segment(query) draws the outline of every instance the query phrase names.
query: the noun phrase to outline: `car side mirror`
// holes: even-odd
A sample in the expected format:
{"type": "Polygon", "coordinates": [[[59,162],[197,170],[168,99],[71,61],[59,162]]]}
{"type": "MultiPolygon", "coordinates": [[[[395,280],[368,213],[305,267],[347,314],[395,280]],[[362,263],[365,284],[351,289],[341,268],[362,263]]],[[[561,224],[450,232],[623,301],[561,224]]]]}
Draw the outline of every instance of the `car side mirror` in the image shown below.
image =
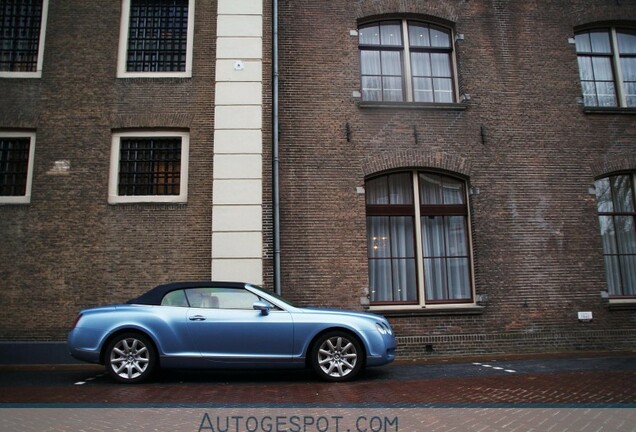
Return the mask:
{"type": "Polygon", "coordinates": [[[261,311],[262,316],[263,315],[268,315],[270,310],[270,306],[266,303],[262,301],[256,301],[253,305],[253,309],[261,311]]]}

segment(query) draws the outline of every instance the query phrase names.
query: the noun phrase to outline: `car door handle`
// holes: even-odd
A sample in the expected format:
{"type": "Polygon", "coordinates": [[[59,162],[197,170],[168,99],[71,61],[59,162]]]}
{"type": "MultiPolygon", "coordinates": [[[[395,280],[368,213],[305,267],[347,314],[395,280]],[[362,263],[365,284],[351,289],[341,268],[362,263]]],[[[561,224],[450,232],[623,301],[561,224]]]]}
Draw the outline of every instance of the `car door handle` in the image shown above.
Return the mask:
{"type": "Polygon", "coordinates": [[[189,320],[194,321],[204,321],[207,319],[204,316],[200,315],[189,316],[189,320]]]}

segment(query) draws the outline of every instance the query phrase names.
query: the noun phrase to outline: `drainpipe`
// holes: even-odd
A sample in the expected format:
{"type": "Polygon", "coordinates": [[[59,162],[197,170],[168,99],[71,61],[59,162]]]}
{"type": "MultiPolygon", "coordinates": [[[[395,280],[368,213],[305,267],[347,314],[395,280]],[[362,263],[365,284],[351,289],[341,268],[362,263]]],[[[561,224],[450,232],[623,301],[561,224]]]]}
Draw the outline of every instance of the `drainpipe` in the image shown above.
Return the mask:
{"type": "Polygon", "coordinates": [[[278,0],[272,0],[272,104],[272,179],[273,231],[274,253],[273,261],[274,281],[274,289],[277,294],[281,294],[280,235],[280,214],[279,210],[280,206],[279,181],[279,87],[278,50],[278,0]]]}

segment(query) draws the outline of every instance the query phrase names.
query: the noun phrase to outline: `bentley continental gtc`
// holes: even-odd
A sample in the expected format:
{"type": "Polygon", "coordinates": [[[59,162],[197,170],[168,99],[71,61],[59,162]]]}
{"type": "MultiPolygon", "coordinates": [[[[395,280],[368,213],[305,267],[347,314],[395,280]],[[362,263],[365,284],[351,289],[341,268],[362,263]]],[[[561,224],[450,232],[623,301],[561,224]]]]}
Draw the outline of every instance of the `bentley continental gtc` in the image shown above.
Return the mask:
{"type": "Polygon", "coordinates": [[[160,368],[312,368],[320,378],[329,381],[343,381],[353,379],[364,367],[379,366],[389,363],[395,359],[396,340],[391,327],[384,317],[369,313],[352,311],[297,307],[274,294],[249,284],[232,282],[180,282],[158,286],[125,304],[89,308],[81,311],[67,340],[72,357],[83,361],[104,364],[109,375],[117,381],[125,383],[136,383],[146,380],[160,368]]]}

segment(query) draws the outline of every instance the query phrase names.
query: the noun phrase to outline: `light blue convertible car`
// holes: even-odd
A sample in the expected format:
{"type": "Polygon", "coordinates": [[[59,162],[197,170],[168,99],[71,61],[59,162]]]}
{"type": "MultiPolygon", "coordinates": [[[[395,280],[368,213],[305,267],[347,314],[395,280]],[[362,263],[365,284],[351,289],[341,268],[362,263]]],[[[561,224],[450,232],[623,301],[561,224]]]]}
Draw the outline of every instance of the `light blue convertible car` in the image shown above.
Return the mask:
{"type": "Polygon", "coordinates": [[[84,361],[104,364],[108,373],[119,382],[136,383],[147,379],[157,368],[259,368],[274,367],[293,368],[312,367],[321,378],[330,381],[344,381],[354,378],[363,367],[384,365],[395,359],[396,339],[385,317],[363,312],[296,307],[272,293],[248,284],[231,282],[180,282],[158,286],[126,304],[99,307],[82,310],[68,338],[71,356],[84,361]]]}

